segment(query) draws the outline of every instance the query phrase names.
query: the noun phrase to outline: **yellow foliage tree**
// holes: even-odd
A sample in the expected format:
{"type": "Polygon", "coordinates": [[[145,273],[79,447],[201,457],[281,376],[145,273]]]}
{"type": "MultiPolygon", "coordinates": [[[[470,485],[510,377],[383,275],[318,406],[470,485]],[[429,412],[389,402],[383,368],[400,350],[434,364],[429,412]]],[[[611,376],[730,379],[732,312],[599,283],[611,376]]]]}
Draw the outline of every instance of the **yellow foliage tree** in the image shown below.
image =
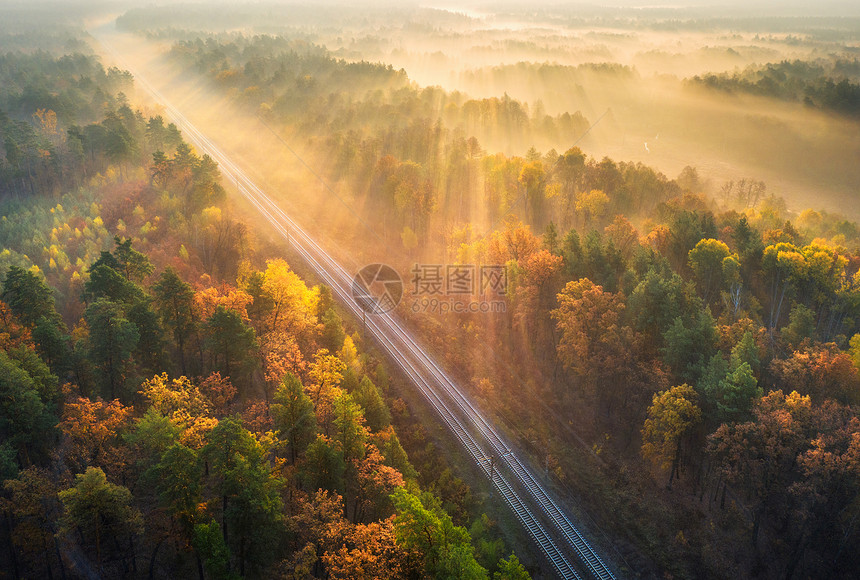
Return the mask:
{"type": "Polygon", "coordinates": [[[183,376],[170,380],[167,373],[163,373],[143,382],[140,391],[150,402],[151,406],[164,415],[169,417],[178,411],[184,411],[195,416],[208,415],[210,410],[210,403],[187,377],[183,376]]]}
{"type": "Polygon", "coordinates": [[[589,224],[591,220],[601,218],[605,213],[609,203],[609,198],[606,193],[600,190],[590,190],[592,191],[580,193],[575,203],[575,209],[577,213],[583,215],[583,224],[589,224]]]}
{"type": "Polygon", "coordinates": [[[267,267],[264,273],[263,290],[271,299],[273,303],[273,307],[269,316],[267,327],[272,331],[280,330],[299,335],[316,326],[317,322],[316,313],[319,300],[319,292],[318,288],[309,289],[301,278],[292,271],[283,259],[267,260],[267,267]]]}
{"type": "Polygon", "coordinates": [[[669,487],[677,474],[681,455],[682,439],[701,421],[701,411],[697,404],[697,395],[694,389],[686,383],[654,394],[642,432],[643,437],[642,456],[665,469],[670,468],[669,487]]]}
{"type": "Polygon", "coordinates": [[[308,371],[310,383],[306,388],[310,397],[314,402],[318,422],[324,433],[329,436],[334,408],[334,401],[341,395],[342,391],[339,387],[342,380],[346,365],[337,356],[331,355],[327,349],[321,349],[317,354],[308,371]]]}

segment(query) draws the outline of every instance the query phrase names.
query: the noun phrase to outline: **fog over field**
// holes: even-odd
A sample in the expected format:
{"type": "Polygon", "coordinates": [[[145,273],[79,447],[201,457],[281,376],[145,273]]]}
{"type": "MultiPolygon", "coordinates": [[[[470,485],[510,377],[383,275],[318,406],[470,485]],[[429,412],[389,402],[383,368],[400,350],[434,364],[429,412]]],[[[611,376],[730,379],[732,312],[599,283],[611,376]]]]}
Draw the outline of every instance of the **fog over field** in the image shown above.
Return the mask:
{"type": "MultiPolygon", "coordinates": [[[[823,208],[854,212],[854,200],[860,180],[860,137],[857,118],[809,108],[799,98],[788,102],[760,94],[713,89],[694,82],[696,75],[733,74],[784,61],[812,61],[827,66],[838,60],[857,58],[860,10],[849,3],[824,3],[813,8],[803,3],[742,3],[717,7],[704,3],[653,5],[642,3],[595,5],[587,3],[553,3],[530,5],[527,10],[514,4],[374,3],[344,7],[326,2],[317,9],[286,3],[239,5],[225,2],[213,11],[204,4],[168,4],[160,8],[133,9],[120,22],[134,30],[168,26],[170,38],[201,31],[220,34],[279,34],[324,46],[334,55],[352,61],[377,61],[404,69],[410,80],[420,86],[437,86],[476,98],[508,96],[522,101],[533,115],[581,112],[595,127],[577,144],[592,156],[646,162],[673,178],[687,165],[698,168],[715,193],[723,182],[745,178],[764,180],[772,193],[785,197],[791,208],[799,209],[812,199],[823,208]]],[[[582,135],[566,135],[538,142],[539,149],[563,151],[582,135]]],[[[520,154],[536,143],[487,143],[488,149],[520,154]]],[[[857,81],[856,69],[847,76],[857,81]]]]}

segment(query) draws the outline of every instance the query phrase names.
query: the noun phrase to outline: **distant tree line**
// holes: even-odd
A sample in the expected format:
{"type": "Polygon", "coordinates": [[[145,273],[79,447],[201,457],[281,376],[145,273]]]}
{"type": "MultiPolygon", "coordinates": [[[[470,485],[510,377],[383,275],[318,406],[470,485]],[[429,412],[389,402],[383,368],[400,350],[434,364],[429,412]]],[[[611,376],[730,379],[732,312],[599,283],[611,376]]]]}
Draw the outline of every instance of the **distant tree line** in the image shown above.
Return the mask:
{"type": "Polygon", "coordinates": [[[857,61],[838,61],[834,64],[795,60],[776,63],[769,63],[763,66],[751,66],[740,72],[698,75],[687,81],[691,84],[731,93],[744,93],[776,98],[782,100],[802,102],[808,106],[853,117],[860,117],[860,85],[857,73],[857,61]]]}

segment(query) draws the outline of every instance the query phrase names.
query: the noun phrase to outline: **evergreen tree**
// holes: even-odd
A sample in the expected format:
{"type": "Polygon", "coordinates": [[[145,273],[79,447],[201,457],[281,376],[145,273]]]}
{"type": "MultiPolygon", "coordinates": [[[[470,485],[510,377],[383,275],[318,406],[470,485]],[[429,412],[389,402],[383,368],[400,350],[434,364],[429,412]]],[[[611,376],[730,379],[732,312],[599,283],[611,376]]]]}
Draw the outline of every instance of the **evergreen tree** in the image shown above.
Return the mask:
{"type": "Polygon", "coordinates": [[[104,394],[111,399],[127,394],[124,390],[125,384],[132,367],[131,358],[140,338],[140,334],[136,326],[125,318],[119,305],[104,298],[99,298],[87,308],[85,316],[89,329],[89,357],[98,372],[99,380],[104,394]]]}

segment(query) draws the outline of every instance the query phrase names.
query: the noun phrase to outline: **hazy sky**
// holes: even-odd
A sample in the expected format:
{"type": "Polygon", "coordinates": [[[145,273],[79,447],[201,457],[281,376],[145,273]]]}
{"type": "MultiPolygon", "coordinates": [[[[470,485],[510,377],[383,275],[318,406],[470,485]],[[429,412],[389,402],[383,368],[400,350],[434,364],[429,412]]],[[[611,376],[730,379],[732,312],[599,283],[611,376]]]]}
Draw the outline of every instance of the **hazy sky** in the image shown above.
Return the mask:
{"type": "Polygon", "coordinates": [[[127,8],[171,4],[210,4],[214,6],[229,4],[294,4],[307,6],[320,5],[364,5],[381,7],[390,5],[403,6],[410,5],[430,7],[443,7],[454,10],[463,9],[477,9],[486,11],[501,10],[528,10],[557,7],[566,11],[576,7],[591,7],[680,8],[694,8],[698,11],[729,15],[733,13],[740,15],[833,15],[860,16],[860,2],[844,0],[826,0],[818,2],[799,0],[730,0],[726,1],[704,0],[529,0],[525,1],[505,0],[354,0],[315,0],[311,1],[283,0],[150,0],[143,2],[136,0],[95,0],[89,3],[78,0],[2,0],[6,6],[24,5],[89,4],[127,8]]]}

